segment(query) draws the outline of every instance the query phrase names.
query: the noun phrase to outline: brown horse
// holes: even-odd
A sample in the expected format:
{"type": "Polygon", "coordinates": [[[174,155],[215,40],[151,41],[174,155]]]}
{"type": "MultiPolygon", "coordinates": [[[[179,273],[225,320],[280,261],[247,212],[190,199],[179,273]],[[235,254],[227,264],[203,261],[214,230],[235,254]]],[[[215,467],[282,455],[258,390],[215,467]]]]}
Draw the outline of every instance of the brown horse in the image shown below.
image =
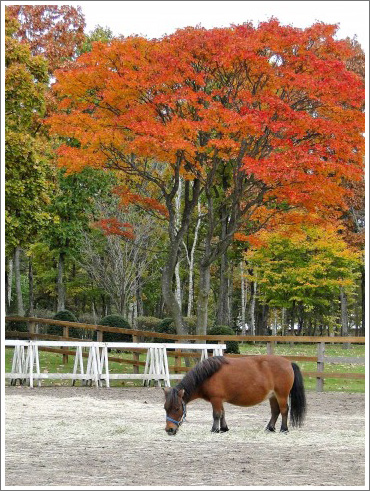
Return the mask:
{"type": "Polygon", "coordinates": [[[266,430],[275,432],[275,425],[280,412],[282,416],[281,432],[288,433],[287,421],[289,408],[288,399],[290,399],[290,418],[292,426],[302,426],[306,410],[306,401],[302,375],[298,366],[281,356],[267,355],[254,355],[238,358],[216,356],[205,359],[188,372],[176,386],[164,388],[165,393],[166,431],[169,435],[175,435],[186,416],[186,404],[200,397],[212,404],[213,412],[213,421],[212,432],[228,432],[223,404],[225,402],[235,405],[244,407],[256,405],[269,398],[271,410],[271,418],[267,425],[266,430]]]}

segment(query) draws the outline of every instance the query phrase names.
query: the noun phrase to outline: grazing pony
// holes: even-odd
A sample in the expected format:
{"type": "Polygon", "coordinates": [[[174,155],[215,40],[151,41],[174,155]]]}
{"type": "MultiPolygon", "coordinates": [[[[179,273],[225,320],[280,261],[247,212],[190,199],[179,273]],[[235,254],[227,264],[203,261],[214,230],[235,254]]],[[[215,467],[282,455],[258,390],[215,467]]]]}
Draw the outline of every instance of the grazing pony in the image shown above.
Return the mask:
{"type": "Polygon", "coordinates": [[[287,421],[289,408],[288,399],[290,399],[290,419],[293,427],[302,425],[306,410],[306,401],[302,375],[299,366],[283,357],[272,355],[253,355],[238,358],[219,356],[213,356],[200,362],[184,376],[182,380],[173,388],[169,387],[164,388],[165,396],[166,425],[165,429],[168,435],[175,435],[185,418],[186,412],[186,404],[198,398],[202,398],[212,404],[213,412],[213,421],[212,432],[228,432],[223,404],[225,402],[235,405],[248,407],[258,404],[269,398],[271,410],[271,418],[267,425],[266,430],[275,432],[275,425],[280,412],[282,416],[281,432],[288,433],[287,421]]]}

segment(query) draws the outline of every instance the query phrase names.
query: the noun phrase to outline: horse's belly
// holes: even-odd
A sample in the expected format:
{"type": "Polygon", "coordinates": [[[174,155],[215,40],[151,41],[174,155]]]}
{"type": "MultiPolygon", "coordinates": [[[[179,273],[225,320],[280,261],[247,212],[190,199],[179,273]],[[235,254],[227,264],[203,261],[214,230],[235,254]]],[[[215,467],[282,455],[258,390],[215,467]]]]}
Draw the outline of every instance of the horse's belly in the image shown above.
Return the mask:
{"type": "Polygon", "coordinates": [[[274,395],[273,387],[268,379],[261,379],[257,381],[251,380],[247,381],[243,378],[239,379],[235,377],[226,377],[222,384],[218,384],[213,387],[210,385],[208,392],[208,398],[219,397],[225,402],[239,406],[253,406],[260,403],[274,395]]]}
{"type": "Polygon", "coordinates": [[[263,390],[260,388],[253,392],[249,391],[229,397],[224,401],[234,405],[247,407],[249,406],[253,406],[260,403],[274,395],[273,390],[263,390]]]}

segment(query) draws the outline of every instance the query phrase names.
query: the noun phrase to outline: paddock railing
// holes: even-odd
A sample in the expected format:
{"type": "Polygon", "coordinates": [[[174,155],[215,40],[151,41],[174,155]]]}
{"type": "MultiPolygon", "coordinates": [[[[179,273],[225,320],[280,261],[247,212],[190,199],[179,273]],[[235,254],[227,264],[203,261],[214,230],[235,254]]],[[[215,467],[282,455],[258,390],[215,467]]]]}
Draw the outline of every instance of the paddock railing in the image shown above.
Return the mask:
{"type": "MultiPolygon", "coordinates": [[[[11,372],[5,373],[5,377],[10,379],[13,386],[18,380],[22,385],[27,379],[31,388],[35,381],[41,386],[41,379],[71,379],[73,386],[76,380],[81,380],[82,384],[93,383],[97,387],[102,387],[104,380],[106,387],[110,387],[110,379],[136,379],[143,380],[144,385],[149,385],[151,381],[155,381],[159,385],[163,382],[165,386],[170,386],[170,379],[179,379],[184,375],[170,374],[167,355],[168,350],[174,349],[174,345],[166,343],[138,343],[66,341],[39,341],[5,340],[5,347],[14,347],[11,372]],[[41,372],[40,368],[39,349],[55,348],[60,346],[76,350],[72,373],[59,373],[41,372]],[[146,359],[143,373],[111,373],[109,367],[108,349],[117,350],[133,350],[138,349],[146,351],[146,359]],[[87,365],[84,364],[84,354],[87,359],[87,365]]],[[[201,360],[208,358],[208,352],[212,351],[212,356],[222,355],[226,345],[222,344],[181,344],[176,347],[193,351],[199,350],[201,360]]]]}
{"type": "MultiPolygon", "coordinates": [[[[6,331],[6,336],[36,340],[51,340],[81,342],[81,339],[69,337],[69,328],[74,328],[96,332],[96,342],[103,343],[103,332],[110,332],[124,334],[132,336],[132,343],[129,343],[132,349],[133,344],[145,339],[171,340],[176,343],[170,343],[174,350],[169,355],[174,357],[174,365],[168,368],[177,375],[190,370],[190,366],[181,366],[181,358],[200,358],[201,354],[196,352],[190,353],[182,350],[179,343],[193,341],[203,344],[209,342],[223,344],[229,341],[266,343],[266,350],[267,354],[273,354],[276,343],[317,343],[317,356],[284,356],[292,361],[316,362],[316,372],[301,371],[305,377],[316,378],[316,391],[323,391],[325,378],[342,379],[364,379],[366,374],[349,372],[331,372],[325,371],[326,364],[339,363],[355,365],[365,365],[365,357],[329,357],[325,355],[325,344],[365,344],[365,337],[351,336],[270,336],[232,335],[197,335],[193,334],[179,335],[140,330],[128,329],[105,326],[31,317],[7,316],[5,321],[28,322],[28,332],[6,331]],[[55,325],[63,327],[63,336],[38,333],[39,325],[55,325]]],[[[133,360],[116,357],[109,357],[110,360],[134,365],[134,373],[139,374],[139,366],[146,364],[139,360],[140,351],[145,351],[145,348],[133,349],[133,360]]],[[[63,363],[68,363],[68,356],[74,353],[62,348],[42,347],[42,350],[63,354],[63,363]]],[[[229,354],[226,356],[246,356],[229,354]]],[[[56,345],[61,346],[60,341],[56,345]]],[[[124,350],[130,351],[130,347],[124,350]]],[[[144,343],[146,347],[149,343],[144,343]]]]}

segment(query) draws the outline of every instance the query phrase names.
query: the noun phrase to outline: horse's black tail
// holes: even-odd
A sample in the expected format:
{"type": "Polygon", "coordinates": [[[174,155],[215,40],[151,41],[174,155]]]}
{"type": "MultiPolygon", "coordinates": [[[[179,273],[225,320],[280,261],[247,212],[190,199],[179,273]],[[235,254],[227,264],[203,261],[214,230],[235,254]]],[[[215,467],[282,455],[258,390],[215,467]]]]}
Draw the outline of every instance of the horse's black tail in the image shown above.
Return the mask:
{"type": "Polygon", "coordinates": [[[290,417],[291,423],[293,427],[302,426],[305,417],[306,409],[306,400],[303,379],[300,369],[298,365],[294,363],[292,363],[294,374],[294,380],[292,388],[290,394],[290,417]]]}

